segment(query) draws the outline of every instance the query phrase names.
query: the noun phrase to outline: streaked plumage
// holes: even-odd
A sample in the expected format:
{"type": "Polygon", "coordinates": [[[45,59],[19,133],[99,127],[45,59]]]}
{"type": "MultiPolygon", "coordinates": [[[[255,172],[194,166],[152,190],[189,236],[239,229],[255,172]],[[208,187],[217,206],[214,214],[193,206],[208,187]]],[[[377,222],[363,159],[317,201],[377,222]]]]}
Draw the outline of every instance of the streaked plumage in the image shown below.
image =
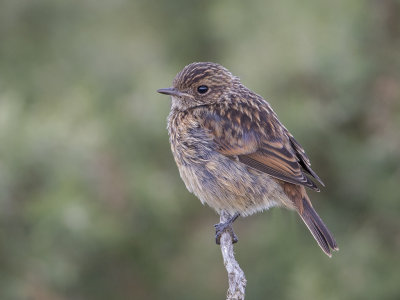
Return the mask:
{"type": "Polygon", "coordinates": [[[338,250],[337,245],[331,234],[313,208],[304,187],[319,191],[312,178],[323,184],[321,180],[311,168],[310,160],[301,146],[280,122],[267,101],[247,88],[225,68],[215,63],[194,63],[185,67],[174,79],[172,88],[159,90],[159,92],[172,95],[171,111],[168,118],[168,130],[170,137],[171,148],[181,176],[189,191],[193,193],[202,201],[217,211],[226,210],[231,214],[240,213],[243,217],[275,206],[283,206],[297,211],[324,252],[330,256],[332,250],[338,250]],[[200,94],[197,90],[199,86],[207,87],[207,92],[200,94]]]}

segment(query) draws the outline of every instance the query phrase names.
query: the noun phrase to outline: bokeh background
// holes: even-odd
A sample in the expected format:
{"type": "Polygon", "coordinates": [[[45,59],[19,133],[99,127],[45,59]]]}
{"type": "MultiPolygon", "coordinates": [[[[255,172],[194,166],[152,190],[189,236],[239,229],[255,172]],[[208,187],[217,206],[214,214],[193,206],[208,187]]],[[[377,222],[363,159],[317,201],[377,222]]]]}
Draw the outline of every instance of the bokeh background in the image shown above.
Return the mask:
{"type": "Polygon", "coordinates": [[[310,192],[314,205],[335,236],[341,249],[331,260],[323,254],[295,213],[277,209],[236,221],[235,228],[240,240],[235,249],[237,257],[248,278],[247,299],[400,299],[400,2],[395,0],[283,1],[191,1],[121,0],[109,1],[1,0],[0,5],[0,299],[225,299],[227,279],[219,248],[215,245],[213,224],[218,222],[218,216],[185,190],[170,152],[166,127],[170,99],[155,92],[158,88],[168,87],[179,70],[192,61],[213,61],[221,63],[241,78],[243,83],[269,100],[282,121],[304,147],[326,186],[321,193],[310,192]]]}

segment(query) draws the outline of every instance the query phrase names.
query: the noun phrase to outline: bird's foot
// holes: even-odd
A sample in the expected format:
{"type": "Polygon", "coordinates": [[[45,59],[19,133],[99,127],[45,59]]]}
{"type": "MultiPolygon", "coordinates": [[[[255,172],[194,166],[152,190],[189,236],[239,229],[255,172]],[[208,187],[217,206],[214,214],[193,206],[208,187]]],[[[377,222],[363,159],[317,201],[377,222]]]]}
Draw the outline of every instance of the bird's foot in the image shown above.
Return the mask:
{"type": "Polygon", "coordinates": [[[228,232],[230,235],[232,239],[232,242],[233,244],[238,242],[238,238],[236,234],[234,232],[232,226],[233,222],[238,218],[240,214],[238,213],[235,214],[235,215],[230,218],[230,219],[223,223],[219,223],[214,225],[216,232],[215,234],[216,244],[220,245],[220,241],[221,237],[224,232],[228,232]]]}

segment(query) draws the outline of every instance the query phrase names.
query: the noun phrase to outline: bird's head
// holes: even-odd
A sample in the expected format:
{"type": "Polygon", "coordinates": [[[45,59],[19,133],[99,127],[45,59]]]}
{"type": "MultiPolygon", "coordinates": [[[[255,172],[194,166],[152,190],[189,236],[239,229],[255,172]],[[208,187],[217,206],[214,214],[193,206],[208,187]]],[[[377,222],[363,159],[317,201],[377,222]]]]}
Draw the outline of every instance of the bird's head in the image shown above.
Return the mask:
{"type": "Polygon", "coordinates": [[[208,62],[196,62],[188,65],[181,71],[177,74],[173,82],[173,87],[160,89],[157,92],[172,96],[172,106],[180,110],[184,110],[193,107],[211,104],[222,101],[231,93],[234,83],[239,81],[239,79],[231,74],[228,70],[219,64],[208,62]]]}

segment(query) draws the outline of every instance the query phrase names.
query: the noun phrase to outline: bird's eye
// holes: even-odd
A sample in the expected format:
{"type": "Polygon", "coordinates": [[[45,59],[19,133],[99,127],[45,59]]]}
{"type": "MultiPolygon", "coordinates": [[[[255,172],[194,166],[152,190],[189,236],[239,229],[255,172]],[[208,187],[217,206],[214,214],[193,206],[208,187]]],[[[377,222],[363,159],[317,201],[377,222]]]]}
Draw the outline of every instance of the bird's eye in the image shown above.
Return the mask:
{"type": "Polygon", "coordinates": [[[208,87],[204,85],[202,85],[198,87],[197,90],[199,94],[204,94],[208,91],[208,87]]]}

